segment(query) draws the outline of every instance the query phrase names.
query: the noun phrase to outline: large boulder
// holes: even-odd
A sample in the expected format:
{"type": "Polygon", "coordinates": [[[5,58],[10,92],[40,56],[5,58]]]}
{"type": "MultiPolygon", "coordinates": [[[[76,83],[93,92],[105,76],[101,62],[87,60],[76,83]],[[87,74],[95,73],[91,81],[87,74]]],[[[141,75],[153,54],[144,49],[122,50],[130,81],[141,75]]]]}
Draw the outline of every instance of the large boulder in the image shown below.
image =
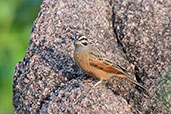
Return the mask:
{"type": "Polygon", "coordinates": [[[169,69],[171,62],[171,46],[169,43],[171,36],[171,17],[170,13],[171,9],[171,2],[160,0],[149,0],[139,1],[129,0],[125,1],[121,0],[46,0],[42,3],[40,12],[34,23],[32,30],[28,49],[22,62],[19,62],[16,66],[13,78],[13,97],[14,113],[97,113],[109,113],[113,114],[122,113],[126,114],[135,113],[169,113],[169,100],[170,96],[169,91],[169,87],[171,82],[169,69]],[[123,79],[113,78],[110,79],[107,84],[102,84],[94,89],[89,89],[98,81],[96,80],[86,83],[84,81],[88,75],[85,75],[77,66],[73,60],[73,51],[74,49],[73,42],[75,34],[81,34],[87,36],[91,44],[107,55],[105,56],[116,64],[118,64],[129,72],[129,76],[135,79],[149,90],[149,97],[146,92],[132,84],[128,81],[123,79]]]}

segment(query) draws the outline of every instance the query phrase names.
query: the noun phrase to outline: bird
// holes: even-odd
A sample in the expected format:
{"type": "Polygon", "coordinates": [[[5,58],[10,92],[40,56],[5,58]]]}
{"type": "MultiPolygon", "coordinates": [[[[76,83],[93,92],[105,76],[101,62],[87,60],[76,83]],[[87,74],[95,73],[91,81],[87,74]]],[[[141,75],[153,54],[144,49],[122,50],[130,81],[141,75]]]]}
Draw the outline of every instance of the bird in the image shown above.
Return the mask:
{"type": "Polygon", "coordinates": [[[111,78],[109,77],[114,77],[123,78],[128,80],[138,86],[142,88],[147,91],[147,89],[135,80],[127,76],[127,72],[120,66],[111,61],[105,57],[104,53],[101,52],[94,47],[88,42],[88,38],[86,36],[82,35],[77,35],[75,36],[74,45],[75,49],[74,50],[74,60],[77,65],[85,72],[95,78],[99,79],[99,81],[92,87],[94,88],[105,80],[107,80],[111,78]]]}

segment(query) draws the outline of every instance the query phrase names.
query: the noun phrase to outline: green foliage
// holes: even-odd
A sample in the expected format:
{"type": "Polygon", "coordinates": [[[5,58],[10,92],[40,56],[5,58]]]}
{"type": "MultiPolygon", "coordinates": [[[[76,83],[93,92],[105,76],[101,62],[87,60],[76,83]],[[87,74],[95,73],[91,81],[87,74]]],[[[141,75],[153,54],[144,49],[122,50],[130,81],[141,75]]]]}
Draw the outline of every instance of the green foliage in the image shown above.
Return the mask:
{"type": "Polygon", "coordinates": [[[159,96],[157,96],[159,101],[162,103],[163,107],[162,108],[163,112],[170,114],[171,112],[170,107],[171,109],[171,71],[170,69],[167,73],[166,71],[166,74],[163,80],[161,80],[158,84],[160,87],[159,91],[157,91],[157,95],[159,96]]]}
{"type": "Polygon", "coordinates": [[[12,97],[12,93],[13,73],[17,62],[22,61],[23,58],[28,47],[28,44],[32,26],[33,22],[36,18],[40,9],[40,5],[42,1],[43,0],[1,0],[0,3],[0,103],[0,114],[8,114],[13,112],[12,97]]]}

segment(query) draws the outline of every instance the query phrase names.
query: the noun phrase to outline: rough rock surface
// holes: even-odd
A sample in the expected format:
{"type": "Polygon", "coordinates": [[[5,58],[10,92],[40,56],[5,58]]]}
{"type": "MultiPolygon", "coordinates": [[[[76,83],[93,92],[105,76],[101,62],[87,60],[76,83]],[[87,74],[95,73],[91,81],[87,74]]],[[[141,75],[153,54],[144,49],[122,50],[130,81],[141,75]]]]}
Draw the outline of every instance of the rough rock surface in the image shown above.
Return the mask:
{"type": "Polygon", "coordinates": [[[123,100],[123,98],[119,96],[115,96],[112,91],[111,91],[104,86],[101,86],[95,89],[91,89],[91,86],[93,85],[86,83],[82,83],[82,80],[78,78],[76,79],[78,80],[72,80],[64,85],[62,88],[55,90],[54,94],[47,100],[44,101],[46,102],[42,105],[41,110],[40,112],[45,114],[50,113],[54,114],[61,113],[73,113],[92,114],[97,114],[114,113],[131,114],[131,111],[128,104],[127,104],[126,100],[123,100]]]}
{"type": "Polygon", "coordinates": [[[156,113],[169,113],[170,109],[170,101],[169,87],[171,83],[169,68],[171,61],[170,43],[171,39],[171,2],[162,0],[137,0],[139,1],[129,0],[126,1],[118,0],[45,0],[42,4],[40,12],[34,23],[28,48],[25,56],[22,62],[19,62],[16,66],[14,74],[13,93],[13,97],[14,113],[87,113],[111,113],[115,114],[120,113],[128,114],[133,113],[156,113]],[[96,80],[87,83],[83,83],[86,77],[80,69],[76,65],[73,60],[73,52],[74,48],[73,43],[74,34],[81,34],[86,35],[94,46],[106,54],[106,56],[114,62],[130,72],[130,77],[134,78],[149,89],[151,97],[149,97],[139,88],[135,88],[133,84],[123,79],[113,78],[106,84],[102,84],[93,90],[89,89],[98,81],[96,80]]]}
{"type": "Polygon", "coordinates": [[[114,18],[114,30],[117,35],[117,38],[122,49],[127,57],[129,62],[134,65],[135,69],[135,74],[137,77],[137,81],[141,77],[146,86],[149,90],[152,96],[152,99],[145,99],[142,97],[138,97],[134,95],[134,104],[140,104],[136,106],[135,105],[132,111],[138,113],[137,108],[139,112],[148,113],[167,113],[171,112],[170,103],[171,101],[169,93],[171,90],[170,86],[171,82],[171,70],[171,40],[171,15],[168,14],[171,10],[171,1],[167,0],[141,0],[137,1],[131,0],[126,1],[116,0],[112,0],[111,2],[113,6],[114,18]]]}

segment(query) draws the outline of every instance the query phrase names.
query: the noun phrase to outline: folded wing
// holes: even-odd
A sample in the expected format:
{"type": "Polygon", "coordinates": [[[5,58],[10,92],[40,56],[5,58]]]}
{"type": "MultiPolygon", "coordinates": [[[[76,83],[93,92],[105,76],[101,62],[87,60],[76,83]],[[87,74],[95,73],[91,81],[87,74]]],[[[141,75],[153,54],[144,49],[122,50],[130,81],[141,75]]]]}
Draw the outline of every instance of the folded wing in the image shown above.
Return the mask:
{"type": "Polygon", "coordinates": [[[93,50],[88,53],[90,53],[89,56],[90,54],[89,61],[90,65],[93,67],[95,67],[99,69],[110,73],[121,74],[125,74],[125,73],[120,66],[114,64],[110,61],[105,58],[104,55],[101,54],[101,53],[94,49],[95,50],[93,50]]]}

